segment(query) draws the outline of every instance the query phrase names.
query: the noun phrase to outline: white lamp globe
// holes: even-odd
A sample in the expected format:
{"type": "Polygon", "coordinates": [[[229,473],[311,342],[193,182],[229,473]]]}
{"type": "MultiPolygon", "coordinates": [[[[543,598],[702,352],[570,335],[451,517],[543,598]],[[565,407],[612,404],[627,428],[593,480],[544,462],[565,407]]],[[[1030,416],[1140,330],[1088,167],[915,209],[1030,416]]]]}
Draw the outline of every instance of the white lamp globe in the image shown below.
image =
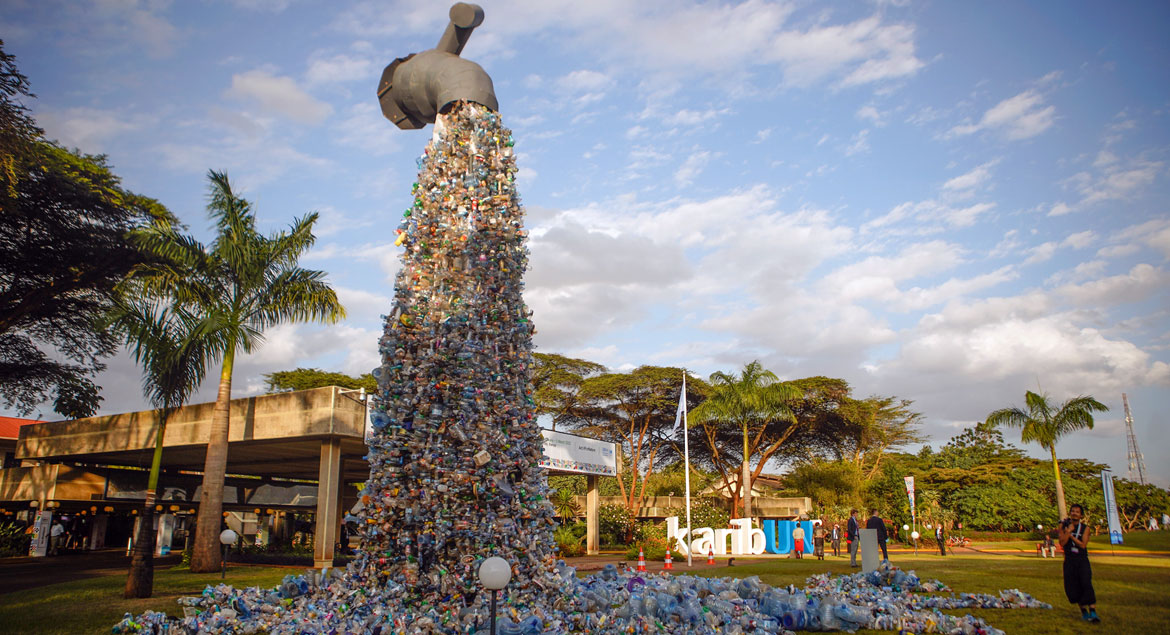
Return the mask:
{"type": "Polygon", "coordinates": [[[932,524],[928,523],[927,522],[926,527],[927,529],[931,529],[932,528],[932,524]]]}
{"type": "Polygon", "coordinates": [[[1043,528],[1044,527],[1040,524],[1037,525],[1037,530],[1042,530],[1043,528]]]}
{"type": "Polygon", "coordinates": [[[493,556],[484,560],[480,565],[478,571],[478,576],[484,588],[491,590],[497,590],[502,589],[507,585],[510,580],[512,571],[509,563],[503,558],[497,556],[493,556]]]}
{"type": "Polygon", "coordinates": [[[917,540],[920,536],[919,532],[915,531],[911,532],[911,536],[913,540],[917,540]]]}
{"type": "Polygon", "coordinates": [[[230,545],[235,543],[238,538],[238,534],[230,528],[224,530],[219,537],[221,544],[226,545],[230,545]]]}
{"type": "Polygon", "coordinates": [[[910,528],[911,527],[907,524],[904,524],[902,528],[904,530],[909,530],[910,528]]]}

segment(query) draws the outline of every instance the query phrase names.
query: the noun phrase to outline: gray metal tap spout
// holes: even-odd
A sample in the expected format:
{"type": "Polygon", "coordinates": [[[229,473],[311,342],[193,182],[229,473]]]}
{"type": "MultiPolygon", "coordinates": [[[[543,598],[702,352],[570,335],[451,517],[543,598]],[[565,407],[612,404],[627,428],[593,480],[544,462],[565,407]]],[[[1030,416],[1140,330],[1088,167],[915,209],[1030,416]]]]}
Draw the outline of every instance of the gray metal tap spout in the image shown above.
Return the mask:
{"type": "Polygon", "coordinates": [[[384,116],[403,129],[417,129],[434,122],[437,114],[456,101],[471,101],[498,111],[498,104],[491,79],[478,64],[458,57],[474,29],[482,23],[484,16],[483,9],[477,5],[459,2],[450,8],[450,21],[436,48],[397,59],[384,69],[377,93],[384,116]]]}

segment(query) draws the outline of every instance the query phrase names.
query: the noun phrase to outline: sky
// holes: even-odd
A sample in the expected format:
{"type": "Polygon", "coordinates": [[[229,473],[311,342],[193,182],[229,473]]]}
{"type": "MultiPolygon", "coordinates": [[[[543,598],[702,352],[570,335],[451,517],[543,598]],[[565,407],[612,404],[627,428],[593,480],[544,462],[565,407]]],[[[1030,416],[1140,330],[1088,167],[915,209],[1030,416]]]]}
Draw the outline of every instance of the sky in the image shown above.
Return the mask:
{"type": "MultiPolygon", "coordinates": [[[[1056,446],[1060,456],[1089,458],[1128,473],[1122,392],[1129,396],[1137,438],[1153,482],[1170,485],[1170,209],[1170,5],[1158,2],[1012,1],[748,2],[503,0],[483,3],[486,17],[462,52],[492,76],[504,123],[513,129],[531,240],[525,299],[534,311],[536,350],[585,358],[619,371],[645,364],[682,366],[702,377],[759,360],[783,379],[829,375],[849,380],[856,396],[891,395],[912,400],[935,449],[997,408],[1023,405],[1024,391],[1044,391],[1057,401],[1088,393],[1109,406],[1092,431],[1077,432],[1056,446]]],[[[264,373],[304,366],[360,374],[375,368],[382,316],[390,309],[399,253],[392,241],[431,130],[402,131],[381,116],[375,94],[381,71],[390,61],[434,46],[446,25],[449,2],[261,0],[6,0],[0,7],[0,36],[39,97],[28,104],[49,137],[80,151],[106,154],[128,189],[159,199],[205,241],[211,238],[205,207],[208,169],[226,170],[270,232],[315,209],[318,240],[301,264],[326,271],[350,315],[339,326],[289,325],[267,331],[265,346],[235,364],[234,396],[262,393],[264,373]]],[[[101,377],[104,414],[145,408],[138,369],[121,354],[101,377]]],[[[216,387],[208,380],[196,400],[214,401],[216,387]]]]}

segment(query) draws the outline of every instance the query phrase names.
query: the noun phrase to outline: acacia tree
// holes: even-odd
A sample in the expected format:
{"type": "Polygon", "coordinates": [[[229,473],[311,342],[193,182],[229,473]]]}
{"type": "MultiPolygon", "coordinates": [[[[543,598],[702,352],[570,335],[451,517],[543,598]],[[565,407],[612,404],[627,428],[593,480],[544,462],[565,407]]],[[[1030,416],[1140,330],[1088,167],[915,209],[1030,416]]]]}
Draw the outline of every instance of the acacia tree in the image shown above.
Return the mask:
{"type": "MultiPolygon", "coordinates": [[[[645,502],[647,478],[654,467],[663,461],[663,448],[669,447],[684,371],[678,368],[643,366],[627,373],[606,373],[585,379],[580,386],[578,416],[570,424],[573,429],[587,436],[616,443],[625,459],[622,472],[618,474],[617,484],[629,514],[635,515],[645,502]]],[[[706,385],[702,382],[689,378],[687,385],[687,403],[698,402],[706,385]]]]}
{"type": "Polygon", "coordinates": [[[859,401],[852,401],[847,406],[849,419],[856,424],[847,428],[847,432],[840,437],[846,458],[862,472],[866,480],[873,478],[880,468],[882,460],[887,452],[925,439],[919,430],[923,415],[911,410],[912,400],[873,396],[859,401]]]}
{"type": "Polygon", "coordinates": [[[271,392],[286,392],[306,390],[329,386],[337,386],[350,389],[358,389],[365,388],[367,393],[372,394],[377,390],[377,381],[370,372],[357,377],[338,372],[332,372],[315,369],[298,368],[290,371],[278,371],[264,375],[267,390],[271,392]]]}
{"type": "Polygon", "coordinates": [[[187,401],[200,384],[216,351],[222,349],[222,343],[215,340],[223,333],[206,317],[198,317],[179,307],[169,308],[127,289],[122,298],[114,306],[107,319],[110,330],[123,338],[135,359],[143,368],[143,389],[149,401],[157,410],[157,426],[155,432],[155,444],[145,497],[124,593],[125,598],[143,598],[152,596],[154,536],[153,517],[160,472],[166,424],[171,415],[187,401]]]}
{"type": "Polygon", "coordinates": [[[553,431],[560,423],[563,427],[578,419],[580,399],[579,394],[582,385],[588,377],[596,376],[606,371],[605,367],[600,364],[581,359],[572,358],[557,354],[533,353],[534,362],[533,375],[534,398],[537,414],[550,416],[553,431]]]}
{"type": "Polygon", "coordinates": [[[1063,436],[1083,428],[1092,429],[1094,424],[1092,412],[1106,412],[1108,408],[1090,396],[1080,396],[1073,398],[1054,408],[1046,394],[1039,394],[1027,391],[1025,396],[1026,410],[1014,407],[997,410],[988,415],[987,424],[993,426],[1003,425],[1021,429],[1021,441],[1025,443],[1035,442],[1050,451],[1056,486],[1056,494],[1059,518],[1065,518],[1067,509],[1059,465],[1055,451],[1055,445],[1063,436]]]}
{"type": "Polygon", "coordinates": [[[724,478],[724,485],[731,495],[734,507],[737,499],[742,501],[743,517],[750,518],[752,479],[761,473],[766,463],[781,447],[794,431],[795,418],[790,404],[801,397],[801,392],[791,384],[781,382],[774,373],[763,368],[757,360],[746,365],[738,376],[721,372],[710,375],[712,390],[710,397],[691,413],[690,420],[701,426],[707,439],[713,463],[724,478]],[[720,433],[729,428],[739,431],[742,451],[738,455],[741,471],[736,485],[732,488],[729,466],[736,453],[720,441],[720,433]],[[752,457],[758,458],[754,474],[749,464],[752,457]]]}
{"type": "Polygon", "coordinates": [[[54,399],[54,410],[68,419],[94,415],[102,398],[91,378],[106,367],[102,361],[117,349],[117,339],[97,326],[101,318],[113,305],[116,285],[146,256],[126,240],[127,232],[156,220],[174,221],[172,215],[158,202],[123,189],[103,157],[70,152],[45,139],[19,98],[32,98],[27,79],[17,71],[13,57],[4,53],[0,42],[0,396],[6,406],[26,415],[46,400],[54,399]]]}
{"type": "Polygon", "coordinates": [[[237,353],[250,353],[262,344],[264,330],[282,323],[309,321],[336,322],[346,315],[333,289],[325,281],[325,272],[300,268],[297,260],[314,243],[312,228],[318,217],[315,212],[295,220],[289,229],[265,237],[256,230],[256,219],[250,203],[234,193],[226,173],[210,171],[209,211],[215,225],[216,238],[209,248],[167,224],[157,223],[135,234],[136,243],[160,260],[136,268],[135,273],[145,292],[212,319],[220,330],[218,355],[222,363],[205,463],[191,571],[210,572],[220,568],[219,534],[221,521],[229,432],[229,410],[234,362],[237,353]]]}

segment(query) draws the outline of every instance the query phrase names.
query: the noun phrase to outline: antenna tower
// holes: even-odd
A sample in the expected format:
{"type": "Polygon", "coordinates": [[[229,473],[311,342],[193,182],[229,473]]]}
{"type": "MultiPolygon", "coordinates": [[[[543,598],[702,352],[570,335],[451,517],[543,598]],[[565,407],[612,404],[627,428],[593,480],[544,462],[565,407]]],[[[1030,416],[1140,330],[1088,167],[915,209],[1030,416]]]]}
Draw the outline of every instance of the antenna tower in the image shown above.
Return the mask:
{"type": "Polygon", "coordinates": [[[1127,447],[1128,469],[1127,478],[1138,482],[1143,485],[1146,485],[1144,460],[1139,448],[1133,426],[1133,420],[1128,402],[1127,395],[1123,393],[1123,404],[1124,408],[1127,433],[1127,447]]]}

